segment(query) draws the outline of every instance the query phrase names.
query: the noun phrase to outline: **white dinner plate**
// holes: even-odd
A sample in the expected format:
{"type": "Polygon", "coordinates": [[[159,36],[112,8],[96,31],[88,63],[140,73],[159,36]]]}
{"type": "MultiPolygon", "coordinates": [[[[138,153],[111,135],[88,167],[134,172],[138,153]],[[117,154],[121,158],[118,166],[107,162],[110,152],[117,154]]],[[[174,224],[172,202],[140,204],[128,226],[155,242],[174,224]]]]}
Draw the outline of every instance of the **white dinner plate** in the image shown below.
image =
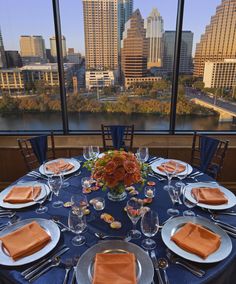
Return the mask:
{"type": "Polygon", "coordinates": [[[46,189],[46,193],[45,190],[41,190],[41,192],[37,199],[39,200],[43,198],[45,195],[46,194],[48,195],[50,191],[49,187],[45,184],[33,181],[29,181],[31,182],[20,183],[12,185],[11,185],[5,189],[1,192],[0,193],[0,207],[6,208],[9,209],[19,209],[28,207],[36,204],[36,202],[35,201],[24,203],[15,204],[6,202],[3,201],[4,197],[9,193],[14,186],[20,186],[18,187],[25,186],[32,186],[32,185],[36,186],[40,186],[45,188],[46,189]]]}
{"type": "Polygon", "coordinates": [[[94,260],[97,253],[134,253],[136,257],[136,266],[137,284],[149,284],[152,282],[154,273],[153,265],[149,256],[144,250],[135,244],[123,241],[115,240],[110,240],[106,241],[103,241],[93,246],[87,250],[85,252],[80,258],[77,264],[76,272],[77,284],[90,284],[92,283],[94,264],[94,260]]]}
{"type": "Polygon", "coordinates": [[[56,224],[53,221],[44,219],[36,218],[31,218],[33,219],[28,219],[20,221],[14,224],[7,227],[3,230],[0,233],[0,237],[10,233],[23,226],[34,221],[35,221],[51,236],[51,240],[47,245],[37,252],[36,252],[31,255],[27,256],[15,261],[11,258],[3,247],[1,243],[0,246],[0,265],[13,266],[18,266],[27,264],[32,262],[44,256],[50,252],[57,244],[60,238],[60,230],[56,224]]]}
{"type": "MultiPolygon", "coordinates": [[[[166,173],[159,170],[157,167],[158,166],[171,160],[179,163],[185,166],[187,165],[187,163],[179,160],[171,159],[166,159],[162,158],[164,159],[159,159],[155,161],[150,165],[153,171],[158,174],[166,176],[166,173]]],[[[188,171],[186,170],[178,174],[176,174],[176,176],[181,175],[189,174],[188,175],[192,172],[193,169],[192,166],[188,164],[188,171]]]]}
{"type": "MultiPolygon", "coordinates": [[[[71,164],[74,166],[71,170],[65,172],[64,175],[68,175],[77,171],[80,167],[80,162],[73,158],[58,158],[60,159],[56,159],[48,162],[48,164],[52,162],[54,162],[62,159],[71,164]]],[[[39,168],[39,172],[44,175],[45,175],[44,169],[43,167],[43,163],[39,168]]],[[[52,174],[52,172],[48,171],[46,171],[46,175],[48,172],[48,174],[52,174]]]]}
{"type": "Polygon", "coordinates": [[[213,263],[218,262],[226,258],[230,253],[232,249],[232,243],[230,238],[220,227],[216,225],[211,221],[204,218],[192,217],[176,217],[166,223],[163,227],[161,231],[162,240],[169,249],[178,255],[188,260],[200,263],[213,263]],[[219,248],[215,252],[211,254],[205,259],[202,258],[195,254],[186,251],[179,247],[175,242],[171,240],[171,236],[172,236],[183,226],[188,222],[191,222],[200,225],[213,232],[217,234],[221,237],[221,243],[219,248]]]}
{"type": "Polygon", "coordinates": [[[236,197],[231,191],[220,185],[216,183],[208,183],[201,182],[197,183],[193,183],[189,184],[185,187],[185,195],[190,201],[197,202],[191,194],[192,188],[200,187],[204,187],[219,188],[221,192],[223,192],[225,196],[228,200],[228,203],[219,205],[210,205],[202,203],[198,203],[197,206],[208,209],[217,210],[223,210],[228,209],[236,205],[236,197]]]}

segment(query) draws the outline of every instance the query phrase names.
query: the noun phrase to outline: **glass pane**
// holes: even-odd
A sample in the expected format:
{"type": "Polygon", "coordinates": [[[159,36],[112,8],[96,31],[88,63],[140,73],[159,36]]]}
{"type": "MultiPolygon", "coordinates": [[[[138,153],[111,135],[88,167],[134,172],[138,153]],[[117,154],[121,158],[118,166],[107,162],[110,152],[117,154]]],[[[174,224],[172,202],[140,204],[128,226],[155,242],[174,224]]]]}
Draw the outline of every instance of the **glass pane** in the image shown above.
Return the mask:
{"type": "Polygon", "coordinates": [[[209,1],[199,0],[185,0],[185,6],[184,21],[182,37],[181,56],[178,99],[177,112],[177,130],[213,130],[217,131],[224,130],[236,130],[235,120],[236,114],[236,38],[235,33],[236,19],[235,14],[236,0],[213,0],[209,1]]]}
{"type": "Polygon", "coordinates": [[[172,32],[175,28],[176,19],[177,0],[160,1],[126,0],[84,0],[80,1],[74,0],[65,1],[61,0],[60,5],[62,28],[62,32],[66,39],[67,53],[66,62],[76,65],[71,88],[67,93],[67,102],[69,114],[69,124],[70,130],[101,130],[101,124],[135,124],[135,130],[169,130],[169,123],[171,80],[171,76],[173,61],[173,53],[174,49],[172,32]]]}
{"type": "Polygon", "coordinates": [[[54,29],[52,5],[52,1],[11,0],[0,2],[0,72],[0,131],[17,130],[62,130],[61,108],[59,90],[58,68],[55,62],[56,51],[53,45],[50,46],[50,39],[54,34],[54,29]]]}

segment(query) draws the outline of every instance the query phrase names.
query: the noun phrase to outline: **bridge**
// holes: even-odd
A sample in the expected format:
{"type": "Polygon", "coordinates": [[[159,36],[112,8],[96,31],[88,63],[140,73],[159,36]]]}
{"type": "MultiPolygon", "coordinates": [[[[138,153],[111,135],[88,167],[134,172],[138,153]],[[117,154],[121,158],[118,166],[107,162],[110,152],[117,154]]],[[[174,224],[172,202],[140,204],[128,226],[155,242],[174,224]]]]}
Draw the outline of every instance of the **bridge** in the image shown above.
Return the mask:
{"type": "Polygon", "coordinates": [[[231,122],[236,123],[236,106],[235,108],[235,112],[233,109],[231,110],[227,108],[214,104],[211,103],[201,99],[197,98],[192,98],[191,101],[195,103],[204,107],[209,108],[214,110],[220,114],[219,119],[219,121],[224,122],[228,122],[233,121],[231,122]]]}

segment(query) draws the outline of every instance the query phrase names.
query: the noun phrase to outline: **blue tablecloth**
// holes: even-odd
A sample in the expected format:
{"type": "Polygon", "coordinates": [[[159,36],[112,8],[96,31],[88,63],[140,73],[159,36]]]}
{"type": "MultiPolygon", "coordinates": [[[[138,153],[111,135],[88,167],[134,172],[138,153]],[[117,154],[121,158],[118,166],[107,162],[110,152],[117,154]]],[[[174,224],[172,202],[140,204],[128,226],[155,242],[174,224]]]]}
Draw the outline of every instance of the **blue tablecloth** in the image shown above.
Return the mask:
{"type": "MultiPolygon", "coordinates": [[[[102,212],[110,213],[117,220],[122,221],[122,228],[118,230],[112,230],[104,221],[100,220],[100,214],[90,206],[91,214],[87,216],[88,229],[84,234],[87,241],[83,246],[77,247],[72,246],[71,240],[75,235],[70,232],[62,232],[59,245],[65,244],[71,249],[62,256],[62,261],[75,256],[81,255],[90,247],[97,243],[98,239],[94,235],[94,231],[100,231],[109,234],[125,235],[133,227],[127,215],[123,210],[129,197],[125,200],[121,202],[113,202],[108,200],[106,196],[106,192],[99,191],[90,193],[87,196],[89,200],[97,196],[105,196],[106,207],[102,212]]],[[[170,263],[167,272],[169,277],[170,283],[215,283],[233,283],[236,278],[236,239],[231,238],[233,246],[231,254],[224,260],[218,263],[206,265],[199,265],[202,269],[206,270],[206,274],[203,278],[199,278],[177,265],[170,263]]],[[[166,212],[172,205],[168,192],[164,191],[163,187],[167,182],[160,182],[151,178],[147,179],[156,181],[156,195],[150,207],[158,212],[159,218],[161,223],[169,217],[166,212]]],[[[17,213],[22,219],[33,218],[42,218],[49,219],[53,216],[57,215],[64,224],[67,224],[68,213],[69,209],[64,207],[57,209],[53,208],[48,200],[45,204],[49,209],[47,213],[39,215],[35,213],[35,206],[21,210],[17,213]]],[[[29,283],[21,276],[20,272],[33,265],[29,264],[21,267],[12,267],[0,266],[0,284],[11,283],[29,283]]],[[[82,168],[82,175],[70,179],[70,186],[66,189],[60,191],[59,200],[70,201],[71,194],[81,192],[81,177],[90,175],[86,168],[82,168]]],[[[63,282],[65,271],[64,267],[60,266],[49,271],[33,283],[40,284],[58,284],[63,282]]],[[[154,238],[157,244],[156,252],[158,257],[166,257],[166,247],[162,241],[160,231],[154,238]]],[[[221,218],[232,224],[236,226],[236,217],[226,216],[221,218]]],[[[208,217],[209,215],[200,209],[195,207],[194,211],[198,214],[208,217]]],[[[197,178],[200,181],[212,180],[206,175],[197,178]]],[[[21,180],[29,181],[33,179],[25,175],[21,180]]],[[[182,204],[179,208],[181,212],[186,209],[182,204]]],[[[139,245],[144,237],[134,242],[139,245]]],[[[137,197],[144,198],[142,190],[137,197]]],[[[0,219],[0,223],[4,223],[8,220],[0,219]]],[[[136,228],[140,229],[140,221],[136,228]]],[[[70,274],[69,283],[72,276],[72,271],[70,274]]],[[[194,182],[190,179],[185,182],[194,182]]],[[[159,282],[155,278],[155,283],[159,282]]],[[[175,178],[172,183],[176,182],[175,178]]],[[[79,157],[81,161],[83,159],[79,157]]]]}

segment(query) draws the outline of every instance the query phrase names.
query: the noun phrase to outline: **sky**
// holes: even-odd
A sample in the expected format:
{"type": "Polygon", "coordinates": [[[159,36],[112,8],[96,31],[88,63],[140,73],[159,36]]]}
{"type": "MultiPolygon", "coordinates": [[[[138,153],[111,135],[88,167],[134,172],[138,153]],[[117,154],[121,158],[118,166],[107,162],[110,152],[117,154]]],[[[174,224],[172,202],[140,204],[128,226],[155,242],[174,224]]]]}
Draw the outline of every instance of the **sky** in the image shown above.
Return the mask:
{"type": "MultiPolygon", "coordinates": [[[[5,50],[19,50],[19,39],[20,35],[42,35],[45,40],[46,48],[50,48],[49,39],[54,33],[53,15],[52,8],[52,0],[0,0],[0,26],[2,33],[5,50]]],[[[84,54],[84,36],[83,19],[82,0],[60,0],[60,11],[61,17],[62,33],[66,38],[66,47],[75,47],[75,50],[84,54]]],[[[196,42],[198,42],[202,33],[204,33],[206,25],[210,23],[210,18],[215,14],[216,6],[220,4],[222,0],[185,0],[185,4],[183,30],[191,30],[194,34],[194,40],[193,49],[195,49],[196,42]]],[[[134,0],[134,9],[139,8],[144,19],[148,16],[153,8],[157,8],[164,20],[164,30],[174,30],[176,25],[177,0],[134,0]]]]}

